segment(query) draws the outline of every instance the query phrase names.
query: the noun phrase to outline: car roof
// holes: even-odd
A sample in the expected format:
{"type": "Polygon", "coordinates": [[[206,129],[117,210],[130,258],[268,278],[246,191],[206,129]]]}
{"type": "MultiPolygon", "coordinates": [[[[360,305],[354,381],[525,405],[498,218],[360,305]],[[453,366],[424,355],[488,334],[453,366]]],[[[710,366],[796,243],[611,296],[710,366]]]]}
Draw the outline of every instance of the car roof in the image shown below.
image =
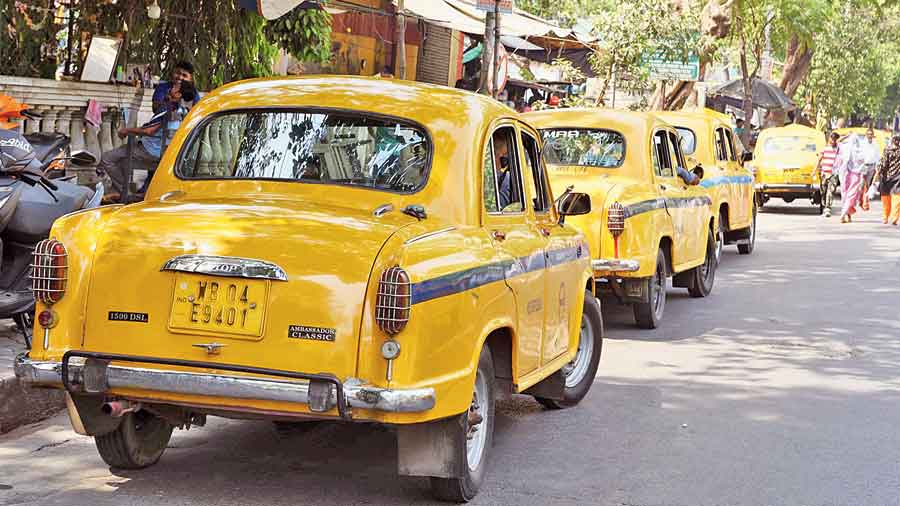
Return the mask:
{"type": "Polygon", "coordinates": [[[602,128],[621,131],[625,130],[634,131],[648,131],[664,122],[651,113],[595,108],[568,108],[537,111],[522,114],[522,119],[536,128],[540,129],[559,128],[602,128]]]}
{"type": "Polygon", "coordinates": [[[653,113],[663,120],[676,126],[695,127],[705,124],[717,123],[731,126],[731,119],[729,116],[714,110],[704,108],[704,109],[669,111],[659,111],[653,113]]]}
{"type": "Polygon", "coordinates": [[[766,128],[760,131],[759,137],[790,136],[800,136],[820,138],[824,141],[824,133],[816,129],[798,124],[792,124],[781,127],[776,127],[766,128]]]}
{"type": "Polygon", "coordinates": [[[280,107],[300,107],[362,111],[414,121],[433,131],[452,131],[458,126],[491,121],[498,116],[517,117],[517,113],[512,109],[486,96],[463,90],[425,83],[376,77],[325,75],[250,79],[228,84],[209,93],[194,109],[202,116],[229,109],[280,107]]]}

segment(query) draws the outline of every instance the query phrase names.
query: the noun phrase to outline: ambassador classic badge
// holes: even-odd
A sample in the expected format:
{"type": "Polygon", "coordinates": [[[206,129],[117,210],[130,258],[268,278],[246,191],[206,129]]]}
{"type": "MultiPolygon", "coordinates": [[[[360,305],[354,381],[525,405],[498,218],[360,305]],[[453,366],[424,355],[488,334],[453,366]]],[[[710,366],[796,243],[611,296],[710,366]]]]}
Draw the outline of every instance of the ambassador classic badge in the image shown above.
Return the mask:
{"type": "Polygon", "coordinates": [[[321,341],[334,342],[336,337],[336,330],[333,328],[314,327],[298,325],[290,325],[288,329],[288,337],[294,339],[303,339],[321,341]]]}

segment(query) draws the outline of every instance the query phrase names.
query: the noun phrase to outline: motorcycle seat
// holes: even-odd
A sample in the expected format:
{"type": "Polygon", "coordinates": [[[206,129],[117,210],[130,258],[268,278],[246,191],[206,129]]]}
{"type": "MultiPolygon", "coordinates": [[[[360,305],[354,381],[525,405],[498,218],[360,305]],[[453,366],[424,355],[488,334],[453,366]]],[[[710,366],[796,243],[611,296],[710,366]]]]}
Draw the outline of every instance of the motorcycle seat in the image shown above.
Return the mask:
{"type": "Polygon", "coordinates": [[[59,201],[55,202],[51,196],[42,189],[37,187],[24,186],[22,194],[11,219],[7,226],[6,231],[7,236],[15,242],[28,243],[35,243],[47,236],[54,221],[64,215],[83,208],[85,204],[93,194],[92,190],[83,186],[57,181],[58,190],[53,193],[59,201]]]}
{"type": "Polygon", "coordinates": [[[69,142],[68,136],[58,133],[32,133],[24,136],[31,145],[37,158],[45,163],[51,156],[56,156],[69,142]]]}

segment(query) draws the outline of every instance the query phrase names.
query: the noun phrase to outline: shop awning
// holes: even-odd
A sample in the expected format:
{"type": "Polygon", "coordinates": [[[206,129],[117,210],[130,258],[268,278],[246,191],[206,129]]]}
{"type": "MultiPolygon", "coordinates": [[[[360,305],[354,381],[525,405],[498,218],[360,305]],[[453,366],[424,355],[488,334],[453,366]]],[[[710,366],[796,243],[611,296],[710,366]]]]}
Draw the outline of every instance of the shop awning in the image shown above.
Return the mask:
{"type": "MultiPolygon", "coordinates": [[[[512,14],[501,14],[501,34],[522,37],[550,37],[567,38],[572,34],[571,30],[560,27],[538,17],[516,8],[512,14]]],[[[485,16],[485,11],[478,10],[473,0],[442,0],[461,12],[472,18],[477,19],[483,24],[485,16]]]]}
{"type": "MultiPolygon", "coordinates": [[[[405,9],[414,15],[438,25],[475,35],[480,35],[484,33],[485,12],[477,9],[474,4],[468,0],[404,0],[405,9]]],[[[553,37],[566,38],[571,36],[572,31],[555,25],[517,9],[513,14],[501,14],[501,36],[520,38],[518,40],[510,38],[504,40],[504,45],[517,49],[526,49],[523,38],[528,37],[553,37]]]]}
{"type": "Polygon", "coordinates": [[[437,25],[471,34],[483,34],[485,29],[483,19],[480,20],[467,15],[452,7],[442,0],[404,0],[405,10],[416,16],[424,19],[429,22],[437,25]]]}

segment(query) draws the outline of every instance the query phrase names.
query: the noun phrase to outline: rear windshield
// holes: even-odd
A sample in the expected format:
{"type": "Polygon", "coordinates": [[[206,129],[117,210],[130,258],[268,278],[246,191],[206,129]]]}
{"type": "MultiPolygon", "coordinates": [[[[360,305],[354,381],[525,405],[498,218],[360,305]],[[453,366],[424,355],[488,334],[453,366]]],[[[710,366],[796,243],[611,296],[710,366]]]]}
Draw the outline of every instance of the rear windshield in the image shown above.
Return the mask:
{"type": "Polygon", "coordinates": [[[602,129],[548,129],[542,131],[544,142],[544,158],[547,163],[553,165],[570,165],[608,168],[619,167],[622,163],[625,153],[625,141],[623,135],[614,131],[602,129]]]}
{"type": "Polygon", "coordinates": [[[795,136],[787,136],[783,137],[771,137],[766,140],[763,146],[763,152],[767,154],[793,152],[810,152],[815,153],[817,150],[817,144],[815,139],[807,137],[795,136]]]}
{"type": "Polygon", "coordinates": [[[181,155],[176,174],[183,179],[263,179],[359,186],[395,192],[411,192],[420,189],[427,179],[432,147],[425,131],[418,126],[398,120],[367,116],[361,113],[294,111],[254,111],[222,113],[205,122],[192,135],[188,146],[181,155]]]}
{"type": "Polygon", "coordinates": [[[695,133],[691,130],[687,128],[681,127],[675,127],[681,139],[682,144],[682,148],[685,155],[689,155],[693,154],[696,150],[696,138],[695,133]]]}

